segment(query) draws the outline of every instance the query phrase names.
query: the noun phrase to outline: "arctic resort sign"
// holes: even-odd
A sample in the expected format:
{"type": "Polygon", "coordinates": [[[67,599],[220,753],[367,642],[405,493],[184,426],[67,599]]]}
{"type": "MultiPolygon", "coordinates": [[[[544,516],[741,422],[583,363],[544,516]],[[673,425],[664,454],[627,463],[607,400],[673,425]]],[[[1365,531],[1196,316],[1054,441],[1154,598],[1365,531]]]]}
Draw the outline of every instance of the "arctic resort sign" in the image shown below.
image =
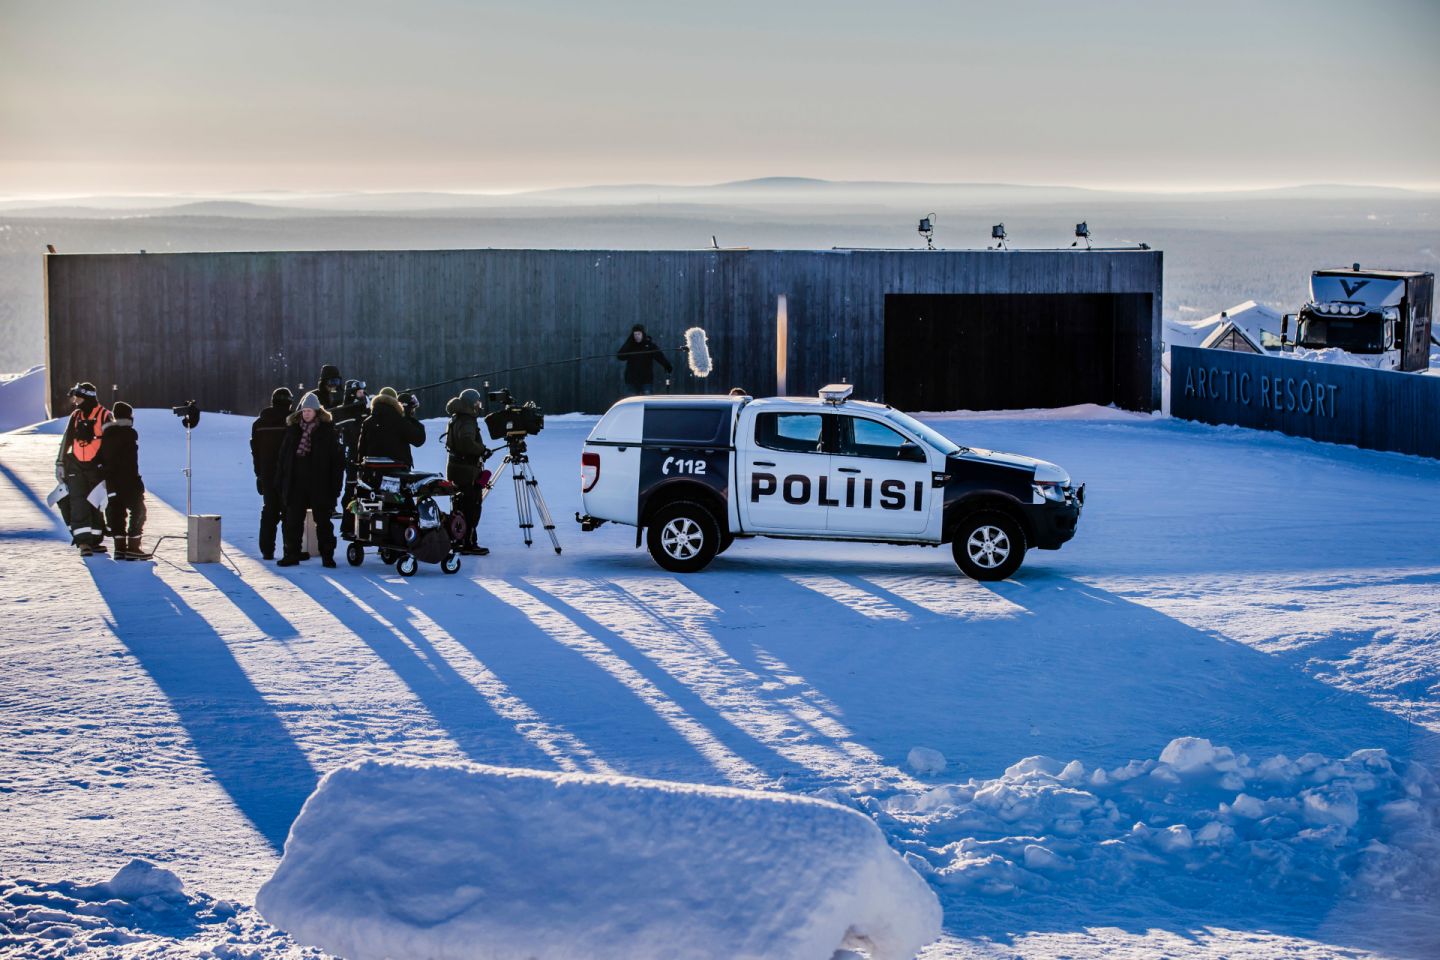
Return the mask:
{"type": "Polygon", "coordinates": [[[1171,414],[1175,417],[1213,424],[1226,424],[1276,431],[1322,441],[1440,458],[1440,377],[1305,361],[1224,350],[1177,346],[1172,349],[1170,386],[1171,414]]]}
{"type": "Polygon", "coordinates": [[[1208,400],[1258,406],[1263,409],[1293,411],[1320,416],[1334,417],[1338,384],[1316,378],[1286,376],[1277,371],[1272,374],[1260,373],[1257,378],[1251,371],[1233,371],[1224,367],[1200,365],[1186,368],[1183,389],[1185,397],[1201,401],[1208,400]]]}

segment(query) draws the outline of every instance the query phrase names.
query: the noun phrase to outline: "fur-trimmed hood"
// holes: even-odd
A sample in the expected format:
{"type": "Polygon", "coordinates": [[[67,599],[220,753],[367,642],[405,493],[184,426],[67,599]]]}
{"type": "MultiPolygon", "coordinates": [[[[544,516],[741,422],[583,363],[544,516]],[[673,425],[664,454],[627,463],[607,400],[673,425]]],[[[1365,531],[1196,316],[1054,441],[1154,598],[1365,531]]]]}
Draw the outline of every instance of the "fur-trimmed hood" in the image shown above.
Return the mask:
{"type": "Polygon", "coordinates": [[[398,399],[382,392],[375,395],[371,400],[370,409],[372,414],[377,412],[379,407],[384,406],[390,407],[397,415],[404,416],[404,409],[398,399]]]}
{"type": "Polygon", "coordinates": [[[478,418],[481,412],[479,403],[468,401],[462,395],[450,399],[446,406],[446,413],[451,416],[464,415],[478,418]]]}
{"type": "Polygon", "coordinates": [[[133,428],[133,419],[127,418],[113,418],[103,424],[101,431],[102,435],[107,431],[118,428],[133,428]]]}

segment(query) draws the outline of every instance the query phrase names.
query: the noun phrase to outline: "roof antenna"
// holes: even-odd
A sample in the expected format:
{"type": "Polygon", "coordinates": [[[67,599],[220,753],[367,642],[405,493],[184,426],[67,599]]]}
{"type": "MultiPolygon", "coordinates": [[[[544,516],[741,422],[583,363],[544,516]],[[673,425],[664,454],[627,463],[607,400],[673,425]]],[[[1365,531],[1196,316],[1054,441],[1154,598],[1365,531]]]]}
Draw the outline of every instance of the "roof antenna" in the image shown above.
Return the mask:
{"type": "Polygon", "coordinates": [[[719,250],[718,240],[716,235],[712,235],[712,249],[719,250]]]}

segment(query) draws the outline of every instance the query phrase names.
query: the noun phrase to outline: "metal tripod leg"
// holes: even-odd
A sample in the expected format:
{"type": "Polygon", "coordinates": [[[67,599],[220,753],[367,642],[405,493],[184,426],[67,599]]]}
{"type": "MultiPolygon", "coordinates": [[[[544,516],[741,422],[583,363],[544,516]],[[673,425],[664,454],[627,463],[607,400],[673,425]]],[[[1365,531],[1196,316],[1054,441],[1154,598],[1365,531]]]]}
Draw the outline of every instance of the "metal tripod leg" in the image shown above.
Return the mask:
{"type": "Polygon", "coordinates": [[[526,485],[526,465],[524,461],[518,461],[513,464],[512,475],[515,494],[517,519],[526,547],[532,546],[533,541],[533,519],[530,502],[527,496],[526,485]]]}
{"type": "Polygon", "coordinates": [[[515,492],[517,520],[527,547],[533,544],[534,515],[537,511],[557,555],[562,553],[551,514],[540,490],[538,480],[533,473],[528,457],[523,454],[517,455],[507,455],[482,492],[482,500],[488,496],[506,469],[510,467],[515,492]]]}
{"type": "MultiPolygon", "coordinates": [[[[554,549],[557,554],[561,554],[562,550],[560,546],[551,514],[540,490],[538,480],[531,471],[528,460],[523,462],[524,472],[524,480],[534,507],[538,512],[554,549]]],[[[515,475],[518,481],[521,475],[518,470],[515,475]]],[[[527,520],[531,519],[527,509],[527,520]]]]}

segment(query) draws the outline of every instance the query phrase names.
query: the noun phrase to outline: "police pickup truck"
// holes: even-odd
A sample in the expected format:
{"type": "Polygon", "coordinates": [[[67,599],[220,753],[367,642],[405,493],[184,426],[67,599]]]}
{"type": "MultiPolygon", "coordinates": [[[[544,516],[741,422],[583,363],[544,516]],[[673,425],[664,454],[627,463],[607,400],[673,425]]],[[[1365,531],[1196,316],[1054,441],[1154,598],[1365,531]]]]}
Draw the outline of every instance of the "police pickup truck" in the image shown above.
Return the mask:
{"type": "Polygon", "coordinates": [[[584,530],[593,530],[608,521],[637,527],[636,546],[645,530],[650,553],[661,567],[674,572],[697,572],[742,536],[951,546],[962,572],[977,580],[1002,580],[1017,571],[1028,548],[1057,549],[1074,536],[1084,500],[1084,485],[1074,486],[1065,470],[1045,461],[961,446],[911,417],[887,405],[850,400],[850,385],[831,385],[814,398],[752,398],[744,396],[636,397],[616,402],[591,431],[582,453],[583,514],[575,515],[584,530]]]}

